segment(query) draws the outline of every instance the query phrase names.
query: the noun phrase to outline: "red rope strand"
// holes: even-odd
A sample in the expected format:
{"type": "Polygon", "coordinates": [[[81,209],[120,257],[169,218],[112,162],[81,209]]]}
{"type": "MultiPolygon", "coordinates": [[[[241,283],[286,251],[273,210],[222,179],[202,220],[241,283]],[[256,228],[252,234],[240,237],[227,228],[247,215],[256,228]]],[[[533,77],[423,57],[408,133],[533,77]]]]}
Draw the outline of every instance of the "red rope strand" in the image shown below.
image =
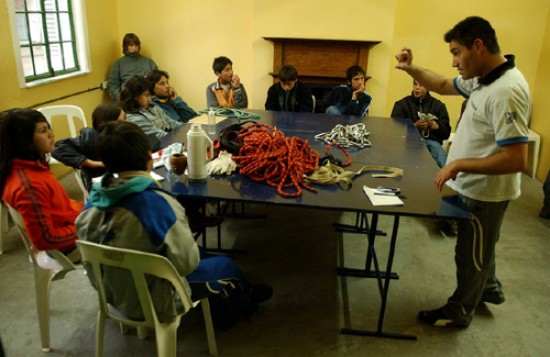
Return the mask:
{"type": "Polygon", "coordinates": [[[233,156],[233,160],[240,165],[240,173],[257,182],[264,182],[271,186],[276,187],[279,194],[284,197],[296,197],[302,195],[302,187],[311,191],[317,191],[302,180],[304,175],[318,169],[320,154],[310,148],[307,141],[296,137],[286,138],[284,133],[266,124],[254,124],[242,129],[238,135],[243,143],[238,156],[233,156]],[[294,191],[284,190],[294,187],[294,191]]]}

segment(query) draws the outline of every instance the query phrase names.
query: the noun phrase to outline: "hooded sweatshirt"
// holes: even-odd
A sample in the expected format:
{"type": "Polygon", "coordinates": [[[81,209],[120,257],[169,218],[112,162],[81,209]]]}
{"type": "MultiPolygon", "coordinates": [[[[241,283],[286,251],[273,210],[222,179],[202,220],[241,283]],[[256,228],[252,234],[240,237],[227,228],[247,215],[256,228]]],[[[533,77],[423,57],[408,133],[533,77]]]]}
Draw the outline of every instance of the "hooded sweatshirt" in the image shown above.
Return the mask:
{"type": "MultiPolygon", "coordinates": [[[[90,199],[76,221],[77,232],[80,239],[111,246],[138,250],[161,255],[170,260],[181,276],[189,275],[199,263],[199,251],[188,224],[184,208],[168,193],[158,188],[156,181],[145,171],[129,171],[120,173],[116,178],[111,175],[105,175],[100,182],[95,184],[90,195],[90,199]]],[[[105,278],[104,282],[108,301],[119,310],[132,319],[142,319],[143,317],[138,299],[128,272],[110,268],[105,270],[105,278]]],[[[148,282],[158,317],[165,322],[174,320],[176,313],[176,305],[171,284],[161,279],[149,277],[148,282]]],[[[190,289],[186,281],[183,282],[190,294],[190,289]]]]}

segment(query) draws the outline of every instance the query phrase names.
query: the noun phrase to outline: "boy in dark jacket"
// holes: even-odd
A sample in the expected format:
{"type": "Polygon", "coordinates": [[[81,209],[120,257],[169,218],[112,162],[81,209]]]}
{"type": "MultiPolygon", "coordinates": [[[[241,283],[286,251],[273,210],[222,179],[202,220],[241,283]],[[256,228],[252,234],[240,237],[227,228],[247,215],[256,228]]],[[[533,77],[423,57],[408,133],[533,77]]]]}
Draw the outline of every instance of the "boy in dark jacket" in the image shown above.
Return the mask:
{"type": "Polygon", "coordinates": [[[279,82],[272,85],[268,90],[265,105],[265,110],[296,112],[313,112],[313,100],[310,88],[298,81],[298,73],[295,67],[290,65],[284,65],[279,71],[278,76],[279,82]]]}
{"type": "Polygon", "coordinates": [[[413,90],[411,94],[395,103],[391,115],[392,118],[406,118],[412,120],[416,127],[425,139],[425,143],[439,167],[445,166],[446,160],[446,154],[442,146],[442,141],[448,139],[451,131],[449,116],[445,104],[431,96],[426,88],[414,79],[413,84],[413,90]]]}
{"type": "Polygon", "coordinates": [[[365,79],[366,75],[364,70],[359,66],[352,66],[347,69],[346,74],[348,85],[333,88],[327,100],[327,104],[328,106],[325,112],[326,114],[335,116],[342,115],[353,115],[364,116],[368,114],[369,108],[373,98],[365,92],[365,79]]]}

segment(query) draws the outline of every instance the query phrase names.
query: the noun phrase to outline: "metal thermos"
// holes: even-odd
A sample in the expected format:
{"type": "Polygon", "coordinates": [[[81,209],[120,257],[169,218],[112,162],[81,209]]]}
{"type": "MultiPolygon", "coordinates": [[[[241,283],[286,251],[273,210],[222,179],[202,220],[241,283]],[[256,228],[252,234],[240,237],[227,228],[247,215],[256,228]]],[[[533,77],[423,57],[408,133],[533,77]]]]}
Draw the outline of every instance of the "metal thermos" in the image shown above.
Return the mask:
{"type": "Polygon", "coordinates": [[[211,159],[213,156],[213,145],[212,141],[202,127],[200,123],[193,123],[187,134],[187,160],[188,178],[191,180],[204,180],[207,176],[207,171],[206,166],[209,159],[207,155],[209,149],[211,159]]]}

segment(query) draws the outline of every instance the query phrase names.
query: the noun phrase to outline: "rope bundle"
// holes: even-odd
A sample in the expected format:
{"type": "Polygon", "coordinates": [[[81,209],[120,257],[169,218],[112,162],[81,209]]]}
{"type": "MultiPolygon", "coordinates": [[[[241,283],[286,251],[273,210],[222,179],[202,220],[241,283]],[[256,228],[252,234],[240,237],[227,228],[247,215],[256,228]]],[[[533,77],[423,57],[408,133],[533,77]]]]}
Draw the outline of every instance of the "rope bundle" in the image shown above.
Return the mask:
{"type": "Polygon", "coordinates": [[[361,148],[370,147],[371,143],[368,137],[370,133],[366,131],[366,127],[364,123],[357,123],[359,124],[347,125],[338,124],[329,132],[321,133],[316,135],[315,138],[323,141],[328,144],[335,142],[344,147],[356,146],[361,148]]]}
{"type": "Polygon", "coordinates": [[[302,195],[302,187],[311,191],[316,190],[303,180],[304,175],[317,169],[320,155],[309,147],[307,140],[303,140],[297,137],[286,138],[284,133],[266,124],[254,124],[242,129],[239,134],[243,144],[238,155],[232,157],[240,166],[240,173],[257,182],[264,182],[271,186],[276,187],[279,194],[284,197],[296,197],[302,195]],[[296,191],[290,192],[283,190],[292,186],[296,191]]]}
{"type": "MultiPolygon", "coordinates": [[[[218,116],[222,116],[235,117],[239,122],[243,120],[257,120],[261,117],[259,114],[233,108],[217,108],[213,109],[214,115],[218,116]]],[[[197,112],[200,114],[208,114],[210,110],[208,109],[204,109],[197,112]]]]}

